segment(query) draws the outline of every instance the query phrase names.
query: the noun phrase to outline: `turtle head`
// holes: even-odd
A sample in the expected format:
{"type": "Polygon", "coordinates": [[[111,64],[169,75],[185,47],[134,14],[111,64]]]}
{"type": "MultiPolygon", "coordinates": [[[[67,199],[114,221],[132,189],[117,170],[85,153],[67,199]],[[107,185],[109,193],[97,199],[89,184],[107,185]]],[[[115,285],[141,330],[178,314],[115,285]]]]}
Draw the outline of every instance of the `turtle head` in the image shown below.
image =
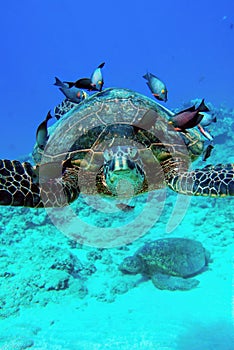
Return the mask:
{"type": "Polygon", "coordinates": [[[110,149],[105,150],[104,155],[104,172],[105,182],[108,189],[114,196],[125,197],[131,197],[141,192],[144,183],[145,177],[141,160],[139,156],[138,151],[136,147],[124,146],[118,146],[110,149]]]}
{"type": "Polygon", "coordinates": [[[126,257],[123,261],[118,267],[121,272],[128,274],[134,274],[141,273],[143,270],[143,266],[142,261],[137,255],[133,255],[135,256],[126,257]]]}

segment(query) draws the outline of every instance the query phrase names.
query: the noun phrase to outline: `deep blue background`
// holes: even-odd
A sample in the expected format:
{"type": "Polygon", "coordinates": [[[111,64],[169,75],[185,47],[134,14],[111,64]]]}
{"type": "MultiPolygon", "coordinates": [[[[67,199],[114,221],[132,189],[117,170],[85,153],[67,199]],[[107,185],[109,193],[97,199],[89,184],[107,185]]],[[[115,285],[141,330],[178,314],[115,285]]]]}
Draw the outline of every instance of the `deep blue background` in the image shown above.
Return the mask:
{"type": "Polygon", "coordinates": [[[19,155],[30,152],[35,141],[35,133],[38,125],[44,118],[48,110],[51,109],[63,99],[61,92],[53,85],[55,75],[64,80],[74,80],[83,76],[89,76],[94,68],[103,61],[107,62],[104,68],[105,87],[114,86],[131,88],[151,96],[142,75],[148,70],[162,78],[168,86],[168,98],[167,107],[174,108],[193,98],[202,97],[218,106],[223,103],[233,109],[234,104],[234,0],[217,1],[209,0],[170,0],[164,1],[148,0],[88,1],[66,0],[13,0],[1,2],[0,20],[1,50],[0,79],[1,113],[0,158],[15,158],[19,155]]]}

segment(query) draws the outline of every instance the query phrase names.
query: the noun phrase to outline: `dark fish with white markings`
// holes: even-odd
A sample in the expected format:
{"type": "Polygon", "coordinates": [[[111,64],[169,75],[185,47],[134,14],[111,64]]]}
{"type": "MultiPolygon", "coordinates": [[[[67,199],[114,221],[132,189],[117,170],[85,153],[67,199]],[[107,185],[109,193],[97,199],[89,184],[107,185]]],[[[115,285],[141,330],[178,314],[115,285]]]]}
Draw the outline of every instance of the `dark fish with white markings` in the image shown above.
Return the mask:
{"type": "Polygon", "coordinates": [[[47,127],[48,122],[52,117],[51,112],[49,111],[44,121],[38,126],[36,134],[36,140],[38,147],[42,150],[44,150],[46,144],[48,139],[48,125],[47,127]]]}
{"type": "Polygon", "coordinates": [[[90,78],[82,78],[74,82],[66,82],[69,86],[70,88],[74,87],[82,89],[85,89],[89,91],[98,91],[96,87],[92,82],[90,78]]]}
{"type": "Polygon", "coordinates": [[[69,88],[74,87],[82,89],[86,89],[90,91],[101,91],[104,83],[103,80],[101,69],[105,64],[105,62],[103,62],[94,70],[91,76],[91,78],[81,78],[74,82],[66,82],[64,83],[68,84],[69,88]]]}
{"type": "Polygon", "coordinates": [[[153,95],[156,99],[166,102],[167,100],[167,94],[168,92],[165,84],[157,77],[151,73],[148,72],[142,77],[147,80],[147,84],[153,95]]]}
{"type": "Polygon", "coordinates": [[[198,125],[201,121],[203,117],[203,114],[199,112],[204,112],[209,111],[208,107],[204,104],[204,98],[196,109],[195,105],[184,110],[178,113],[171,117],[171,119],[169,123],[173,125],[176,131],[184,131],[184,130],[192,128],[198,125]]]}

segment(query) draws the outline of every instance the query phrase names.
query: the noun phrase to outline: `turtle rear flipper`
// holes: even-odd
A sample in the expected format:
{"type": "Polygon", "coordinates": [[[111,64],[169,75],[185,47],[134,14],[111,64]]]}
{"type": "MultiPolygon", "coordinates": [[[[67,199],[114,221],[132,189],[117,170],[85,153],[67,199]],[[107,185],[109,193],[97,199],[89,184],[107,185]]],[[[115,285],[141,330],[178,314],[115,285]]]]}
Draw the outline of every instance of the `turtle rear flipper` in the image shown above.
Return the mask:
{"type": "Polygon", "coordinates": [[[160,273],[157,273],[152,276],[152,281],[155,286],[159,289],[164,290],[173,290],[171,291],[178,290],[189,290],[196,287],[199,283],[199,281],[195,279],[191,278],[186,279],[181,277],[168,275],[160,273]]]}
{"type": "Polygon", "coordinates": [[[67,205],[78,197],[79,192],[77,184],[77,173],[72,169],[66,169],[62,177],[58,178],[46,179],[48,180],[39,182],[39,173],[30,163],[26,162],[22,163],[16,160],[0,160],[0,205],[17,206],[38,208],[45,207],[61,207],[67,205]]]}
{"type": "Polygon", "coordinates": [[[179,193],[187,195],[200,196],[222,197],[229,196],[234,196],[234,164],[219,164],[215,166],[210,165],[205,167],[202,169],[196,169],[189,172],[183,172],[176,170],[175,171],[176,167],[172,166],[170,171],[165,174],[166,181],[169,187],[173,190],[179,193]]]}

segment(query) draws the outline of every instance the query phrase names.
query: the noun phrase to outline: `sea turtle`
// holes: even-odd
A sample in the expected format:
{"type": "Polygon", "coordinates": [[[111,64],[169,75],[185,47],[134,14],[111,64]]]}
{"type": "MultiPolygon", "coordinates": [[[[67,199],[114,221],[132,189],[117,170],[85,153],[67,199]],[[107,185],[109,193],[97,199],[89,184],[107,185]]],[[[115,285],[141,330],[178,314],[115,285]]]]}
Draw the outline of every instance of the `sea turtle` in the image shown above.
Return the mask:
{"type": "Polygon", "coordinates": [[[49,138],[44,151],[35,146],[33,154],[36,165],[34,166],[27,162],[22,163],[16,160],[0,160],[0,204],[9,206],[40,207],[59,207],[67,205],[75,200],[82,193],[113,197],[131,197],[149,191],[168,186],[174,191],[187,195],[199,195],[212,197],[234,195],[233,164],[213,166],[209,165],[202,169],[188,170],[190,163],[196,159],[203,151],[203,136],[194,128],[180,132],[176,131],[169,121],[173,113],[148,97],[128,89],[108,88],[89,97],[63,115],[49,130],[49,138]]]}
{"type": "Polygon", "coordinates": [[[207,265],[209,260],[209,254],[200,242],[191,239],[183,238],[163,238],[147,243],[136,252],[133,256],[125,258],[123,262],[120,264],[119,268],[123,273],[134,274],[141,273],[146,276],[151,278],[155,286],[160,289],[179,290],[188,290],[198,286],[199,281],[195,279],[189,278],[203,271],[207,265]]]}

